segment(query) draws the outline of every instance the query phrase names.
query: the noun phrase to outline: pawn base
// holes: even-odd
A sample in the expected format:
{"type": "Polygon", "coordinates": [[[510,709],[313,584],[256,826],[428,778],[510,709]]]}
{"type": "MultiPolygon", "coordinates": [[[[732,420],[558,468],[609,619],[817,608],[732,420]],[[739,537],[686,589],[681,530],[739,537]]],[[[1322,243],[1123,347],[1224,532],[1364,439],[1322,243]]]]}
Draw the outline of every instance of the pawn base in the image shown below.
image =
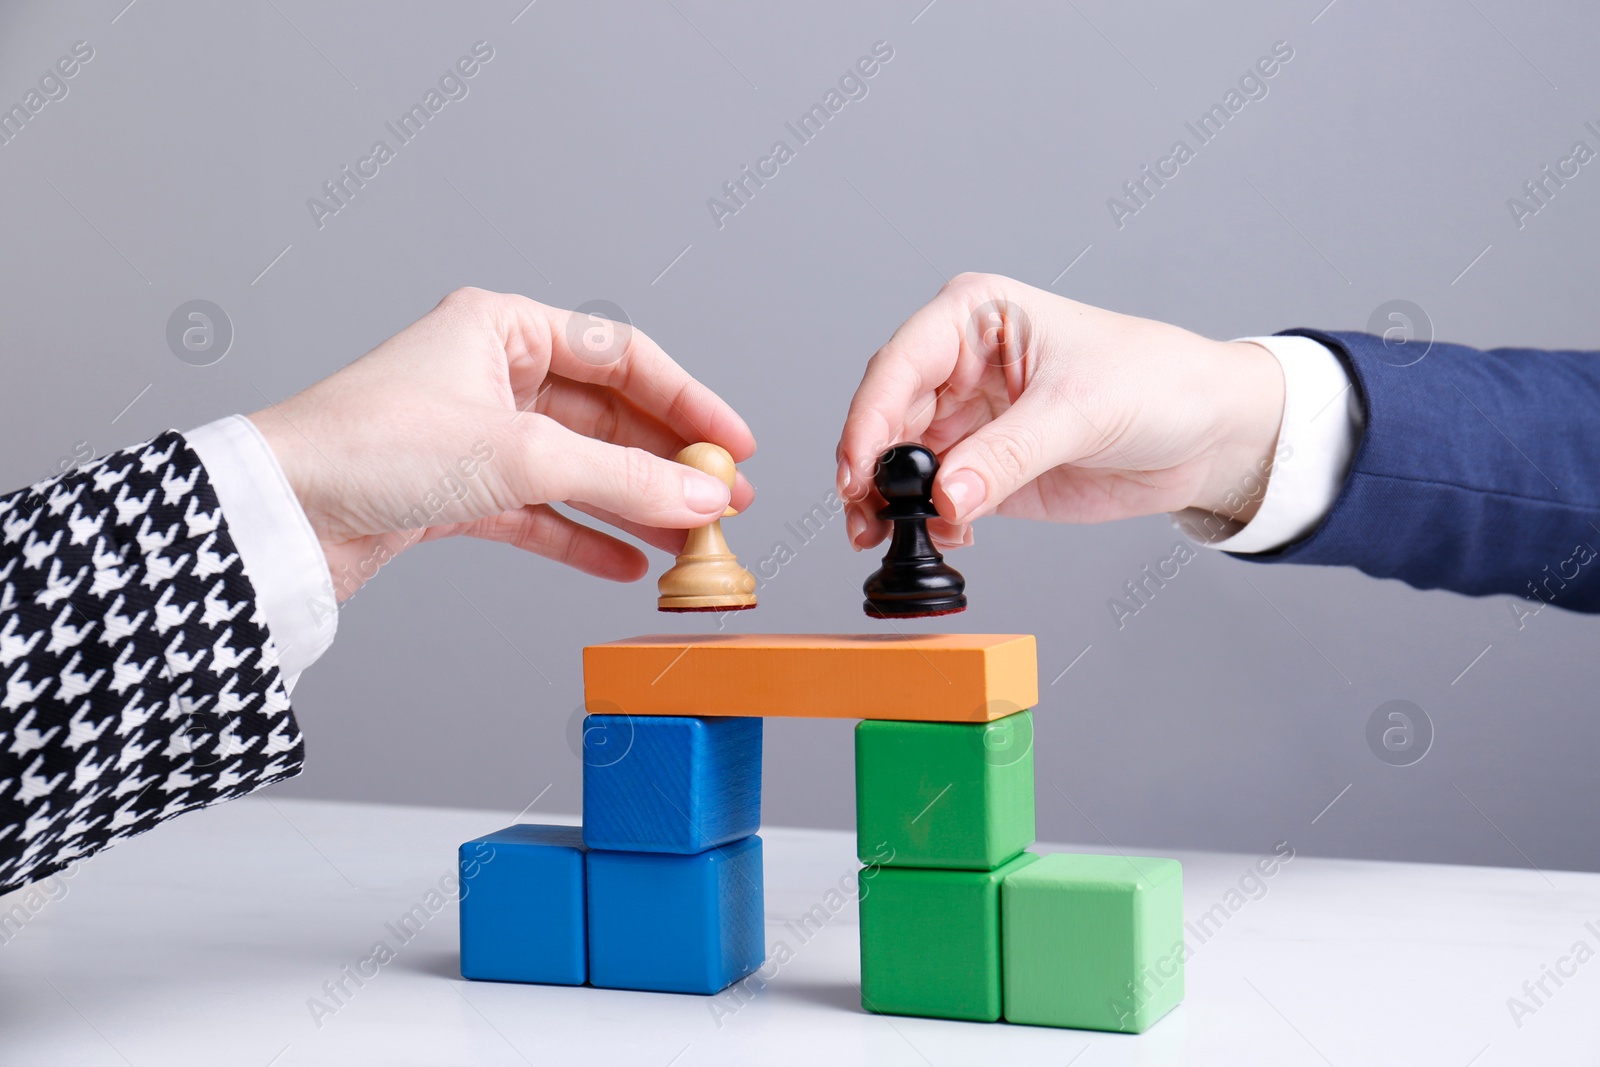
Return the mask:
{"type": "Polygon", "coordinates": [[[934,617],[956,614],[965,611],[964,607],[931,611],[910,612],[892,615],[872,612],[867,612],[869,617],[881,620],[908,619],[916,619],[934,617]]]}
{"type": "Polygon", "coordinates": [[[887,601],[864,600],[863,605],[864,613],[869,617],[881,619],[912,618],[928,617],[958,613],[965,610],[967,606],[966,596],[958,594],[954,596],[929,598],[920,600],[887,601]]]}
{"type": "Polygon", "coordinates": [[[741,610],[754,609],[757,605],[757,598],[752,594],[739,594],[729,595],[716,595],[688,596],[662,596],[658,598],[658,610],[666,612],[701,612],[741,610]]]}

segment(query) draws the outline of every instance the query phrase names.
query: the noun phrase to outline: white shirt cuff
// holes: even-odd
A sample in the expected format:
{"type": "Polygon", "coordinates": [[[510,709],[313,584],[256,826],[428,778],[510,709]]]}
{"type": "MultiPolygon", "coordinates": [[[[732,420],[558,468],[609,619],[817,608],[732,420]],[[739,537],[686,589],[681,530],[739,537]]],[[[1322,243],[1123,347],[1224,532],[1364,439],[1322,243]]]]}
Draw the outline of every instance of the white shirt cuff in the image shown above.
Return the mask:
{"type": "Polygon", "coordinates": [[[1330,349],[1311,338],[1292,336],[1242,338],[1266,348],[1281,364],[1285,385],[1285,401],[1278,443],[1259,509],[1248,524],[1240,524],[1195,508],[1172,516],[1179,530],[1206,546],[1231,552],[1253,554],[1279,549],[1311,533],[1331,509],[1343,485],[1365,424],[1365,411],[1343,365],[1330,349]]]}
{"type": "Polygon", "coordinates": [[[325,556],[308,520],[274,453],[253,422],[241,414],[207,424],[183,435],[199,456],[220,504],[244,570],[251,581],[270,634],[278,651],[278,664],[287,688],[292,688],[299,675],[329,648],[336,633],[337,609],[325,556]]]}

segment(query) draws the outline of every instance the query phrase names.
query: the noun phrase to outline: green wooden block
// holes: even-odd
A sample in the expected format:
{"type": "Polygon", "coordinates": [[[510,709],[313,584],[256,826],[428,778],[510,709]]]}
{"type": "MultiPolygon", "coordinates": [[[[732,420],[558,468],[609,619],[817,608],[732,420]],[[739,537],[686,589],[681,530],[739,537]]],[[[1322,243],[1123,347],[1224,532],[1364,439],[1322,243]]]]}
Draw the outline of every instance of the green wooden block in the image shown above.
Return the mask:
{"type": "Polygon", "coordinates": [[[870,866],[861,873],[862,896],[860,901],[862,1005],[873,1012],[995,1022],[1002,1012],[1000,885],[1005,876],[1035,862],[1040,857],[1026,852],[993,871],[944,870],[870,866]]]}
{"type": "Polygon", "coordinates": [[[1033,728],[1030,710],[987,723],[934,723],[867,720],[859,724],[855,733],[858,856],[865,864],[926,868],[994,869],[1032,844],[1035,834],[1033,728]]]}
{"type": "Polygon", "coordinates": [[[1053,853],[1002,880],[1002,911],[1005,1019],[1011,1023],[1142,1033],[1181,1001],[1184,987],[1181,865],[1174,859],[1053,853]]]}

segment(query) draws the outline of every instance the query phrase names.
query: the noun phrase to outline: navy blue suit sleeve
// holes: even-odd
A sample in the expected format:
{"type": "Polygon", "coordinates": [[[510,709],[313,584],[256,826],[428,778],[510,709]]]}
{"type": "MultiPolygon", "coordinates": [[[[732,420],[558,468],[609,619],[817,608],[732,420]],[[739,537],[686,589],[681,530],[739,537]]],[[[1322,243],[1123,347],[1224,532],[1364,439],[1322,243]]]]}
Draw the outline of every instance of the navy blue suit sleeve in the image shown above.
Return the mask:
{"type": "Polygon", "coordinates": [[[1395,578],[1421,589],[1443,588],[1471,595],[1514,594],[1581,611],[1600,612],[1600,567],[1594,546],[1600,545],[1600,352],[1473,348],[1435,342],[1418,362],[1398,366],[1397,351],[1412,359],[1416,342],[1395,350],[1371,334],[1290,330],[1325,344],[1342,360],[1367,412],[1366,428],[1342,491],[1326,518],[1309,536],[1276,552],[1240,557],[1254,561],[1353,566],[1376,577],[1395,578]]]}

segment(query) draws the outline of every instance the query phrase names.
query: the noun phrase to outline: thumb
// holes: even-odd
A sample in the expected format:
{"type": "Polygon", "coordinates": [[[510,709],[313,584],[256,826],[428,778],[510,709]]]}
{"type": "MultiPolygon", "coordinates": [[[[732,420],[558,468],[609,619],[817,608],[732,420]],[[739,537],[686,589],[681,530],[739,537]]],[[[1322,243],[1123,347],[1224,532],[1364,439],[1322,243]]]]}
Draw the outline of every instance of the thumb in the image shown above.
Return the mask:
{"type": "Polygon", "coordinates": [[[1008,410],[945,451],[935,485],[935,501],[942,516],[953,524],[965,524],[998,508],[1008,497],[1050,469],[1083,456],[1092,448],[1093,431],[1085,419],[1068,416],[1054,409],[1039,390],[1025,391],[1008,410]]]}

